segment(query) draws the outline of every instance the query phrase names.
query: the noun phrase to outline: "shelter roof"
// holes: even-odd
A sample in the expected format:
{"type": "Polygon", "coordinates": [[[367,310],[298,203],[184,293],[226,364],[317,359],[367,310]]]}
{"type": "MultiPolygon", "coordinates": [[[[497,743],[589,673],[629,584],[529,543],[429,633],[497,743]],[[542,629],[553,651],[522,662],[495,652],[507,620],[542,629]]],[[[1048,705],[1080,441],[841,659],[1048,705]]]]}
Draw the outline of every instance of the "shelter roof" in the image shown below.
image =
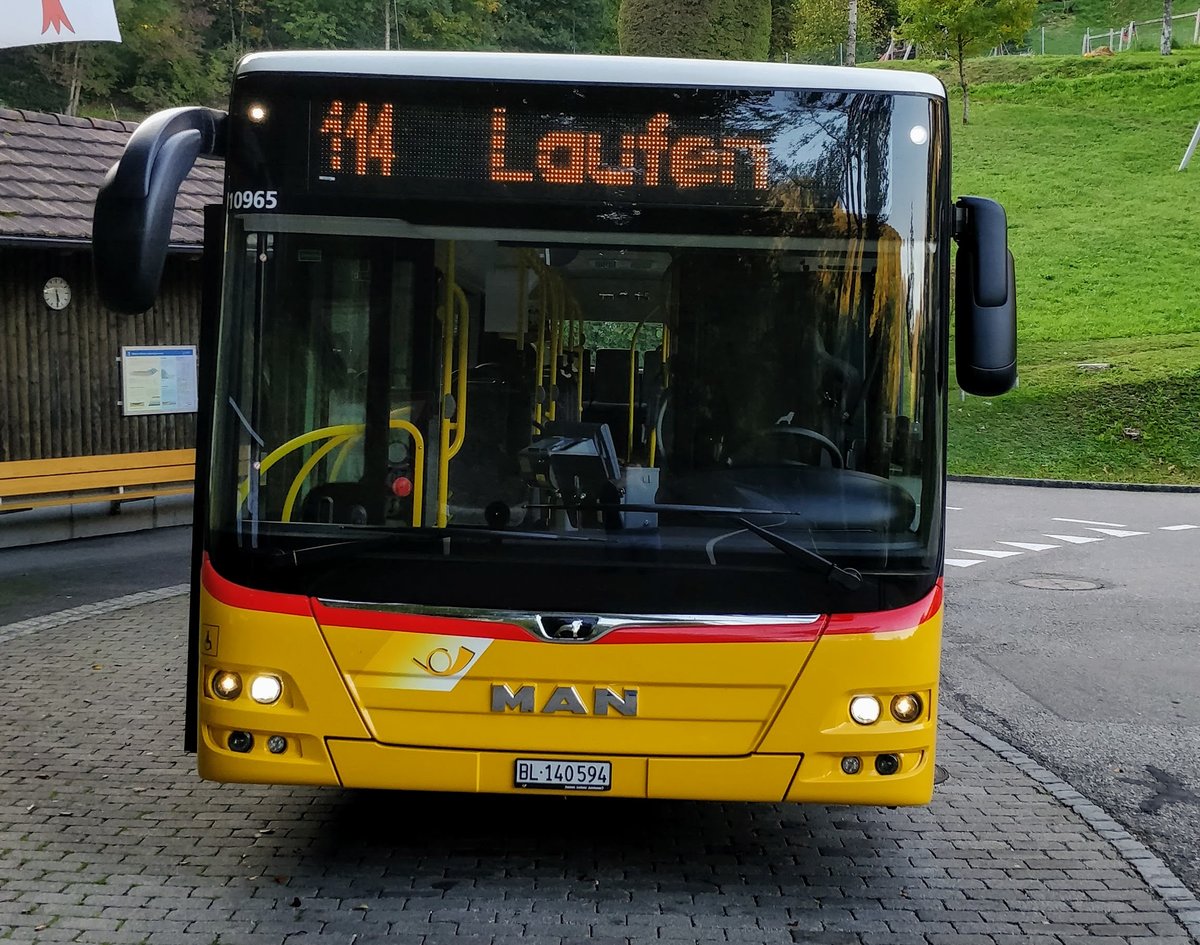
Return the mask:
{"type": "MultiPolygon", "coordinates": [[[[96,193],[108,169],[116,162],[137,123],[0,108],[0,243],[90,243],[93,210],[96,193]]],[[[183,183],[176,205],[170,241],[175,249],[199,249],[203,234],[202,208],[207,204],[221,201],[224,169],[219,161],[200,160],[183,183]]]]}

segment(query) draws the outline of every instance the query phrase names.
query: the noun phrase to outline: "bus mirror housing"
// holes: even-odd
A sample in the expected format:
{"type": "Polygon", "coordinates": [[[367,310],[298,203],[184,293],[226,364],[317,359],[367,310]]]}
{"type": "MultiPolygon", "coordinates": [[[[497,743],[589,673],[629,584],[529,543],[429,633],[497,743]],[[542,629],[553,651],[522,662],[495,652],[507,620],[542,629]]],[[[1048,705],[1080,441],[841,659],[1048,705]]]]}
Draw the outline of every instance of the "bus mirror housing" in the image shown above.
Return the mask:
{"type": "Polygon", "coordinates": [[[1016,295],[1014,262],[1007,246],[1007,223],[1004,209],[995,201],[985,198],[969,196],[959,198],[956,207],[955,237],[959,244],[956,266],[956,291],[955,352],[958,383],[965,392],[982,396],[995,396],[1011,390],[1016,380],[1016,295]]]}
{"type": "Polygon", "coordinates": [[[168,249],[176,195],[198,156],[222,156],[224,148],[226,114],[203,107],[184,107],[158,112],[139,124],[131,136],[119,161],[109,170],[98,193],[93,216],[93,257],[99,295],[107,306],[122,313],[137,314],[151,308],[157,294],[168,249]]]}

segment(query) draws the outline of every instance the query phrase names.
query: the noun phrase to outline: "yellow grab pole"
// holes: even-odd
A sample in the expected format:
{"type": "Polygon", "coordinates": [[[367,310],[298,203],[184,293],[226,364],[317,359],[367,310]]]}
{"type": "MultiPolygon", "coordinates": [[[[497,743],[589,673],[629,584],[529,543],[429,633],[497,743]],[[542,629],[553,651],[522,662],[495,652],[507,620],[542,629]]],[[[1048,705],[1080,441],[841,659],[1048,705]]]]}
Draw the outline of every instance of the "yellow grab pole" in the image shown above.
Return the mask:
{"type": "Polygon", "coordinates": [[[436,521],[437,527],[444,528],[448,522],[448,472],[450,456],[450,445],[451,421],[448,410],[451,391],[454,348],[456,274],[455,269],[455,243],[450,240],[447,244],[446,268],[444,273],[445,285],[445,298],[441,309],[442,331],[442,380],[440,413],[436,521]]]}
{"type": "Polygon", "coordinates": [[[636,377],[637,364],[636,359],[636,345],[640,332],[645,321],[644,319],[637,324],[634,330],[630,345],[629,396],[628,427],[627,451],[626,462],[630,462],[632,457],[634,421],[635,417],[636,377]]]}
{"type": "Polygon", "coordinates": [[[455,290],[456,309],[458,313],[458,380],[457,384],[455,418],[453,425],[454,437],[449,449],[449,458],[456,456],[462,447],[466,433],[467,413],[469,340],[469,306],[465,293],[456,285],[455,290]]]}
{"type": "Polygon", "coordinates": [[[558,365],[562,349],[562,335],[565,305],[565,286],[559,279],[554,282],[554,299],[551,322],[550,355],[550,373],[548,419],[553,420],[557,418],[557,391],[558,365]]]}
{"type": "Polygon", "coordinates": [[[545,332],[548,301],[547,272],[544,267],[539,270],[539,316],[535,373],[535,435],[539,432],[543,417],[543,389],[545,358],[545,332]]]}

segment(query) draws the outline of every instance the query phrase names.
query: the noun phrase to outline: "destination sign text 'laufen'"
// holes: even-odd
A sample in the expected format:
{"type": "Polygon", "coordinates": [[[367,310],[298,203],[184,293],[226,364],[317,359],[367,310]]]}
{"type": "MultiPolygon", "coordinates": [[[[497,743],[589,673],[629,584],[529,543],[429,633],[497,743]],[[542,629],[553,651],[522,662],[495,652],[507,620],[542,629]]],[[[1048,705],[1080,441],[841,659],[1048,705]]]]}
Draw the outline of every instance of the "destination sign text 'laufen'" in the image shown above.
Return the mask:
{"type": "Polygon", "coordinates": [[[318,105],[314,123],[316,177],[323,181],[456,181],[501,185],[511,191],[547,192],[585,186],[593,190],[653,188],[664,195],[705,189],[750,198],[768,189],[769,148],[762,138],[743,131],[727,132],[715,120],[688,116],[678,120],[665,110],[639,116],[603,113],[581,116],[528,112],[512,113],[508,107],[437,109],[386,103],[337,100],[318,105]]]}

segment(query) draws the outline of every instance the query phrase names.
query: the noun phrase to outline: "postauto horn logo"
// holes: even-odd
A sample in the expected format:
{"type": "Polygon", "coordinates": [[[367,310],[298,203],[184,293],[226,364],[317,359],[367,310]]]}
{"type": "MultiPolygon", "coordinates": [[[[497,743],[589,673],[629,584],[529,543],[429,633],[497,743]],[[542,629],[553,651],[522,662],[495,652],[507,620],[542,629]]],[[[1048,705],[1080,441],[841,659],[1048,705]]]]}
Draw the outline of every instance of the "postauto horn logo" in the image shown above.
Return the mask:
{"type": "Polygon", "coordinates": [[[477,662],[493,641],[485,638],[426,637],[422,642],[419,651],[415,647],[406,654],[407,659],[401,663],[408,668],[399,673],[395,685],[399,688],[445,692],[452,691],[458,683],[477,662]]]}

